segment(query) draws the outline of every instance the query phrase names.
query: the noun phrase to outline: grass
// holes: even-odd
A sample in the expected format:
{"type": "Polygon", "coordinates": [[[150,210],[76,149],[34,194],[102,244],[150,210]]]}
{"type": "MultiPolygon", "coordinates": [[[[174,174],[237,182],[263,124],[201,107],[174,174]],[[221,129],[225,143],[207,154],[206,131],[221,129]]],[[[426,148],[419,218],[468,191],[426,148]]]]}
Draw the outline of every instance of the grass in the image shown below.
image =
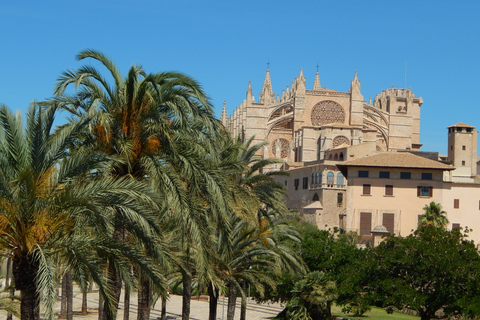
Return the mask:
{"type": "Polygon", "coordinates": [[[373,306],[371,310],[360,317],[355,317],[350,314],[346,314],[341,311],[342,307],[333,305],[332,308],[332,314],[335,316],[353,320],[417,320],[421,317],[406,314],[398,312],[394,312],[393,314],[387,314],[386,310],[379,308],[373,306]]]}

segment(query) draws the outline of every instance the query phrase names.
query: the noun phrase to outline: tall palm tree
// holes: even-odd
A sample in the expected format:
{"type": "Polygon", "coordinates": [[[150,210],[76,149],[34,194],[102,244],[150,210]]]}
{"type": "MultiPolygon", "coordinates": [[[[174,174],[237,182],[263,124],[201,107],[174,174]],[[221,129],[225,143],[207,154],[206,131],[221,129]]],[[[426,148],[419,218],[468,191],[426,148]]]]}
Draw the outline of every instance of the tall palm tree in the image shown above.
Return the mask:
{"type": "MultiPolygon", "coordinates": [[[[179,73],[167,72],[148,74],[138,65],[132,66],[124,79],[114,63],[102,53],[92,50],[84,50],[78,54],[77,60],[91,58],[107,69],[111,82],[107,81],[95,67],[85,65],[74,71],[65,71],[56,86],[57,101],[76,116],[87,114],[93,117],[85,141],[99,151],[115,157],[119,160],[112,169],[112,174],[118,177],[131,176],[138,180],[149,180],[151,184],[162,196],[163,205],[170,209],[162,212],[182,216],[181,221],[186,222],[190,213],[187,193],[188,187],[175,165],[182,164],[185,170],[195,169],[188,160],[198,151],[196,143],[188,148],[178,148],[182,141],[190,140],[201,141],[203,146],[208,145],[210,137],[214,136],[220,124],[214,119],[211,105],[198,83],[188,76],[179,73]],[[78,90],[72,95],[66,95],[65,90],[72,84],[78,90]]],[[[149,279],[141,276],[142,281],[141,286],[148,287],[139,290],[139,308],[138,319],[148,318],[149,305],[151,296],[149,279]]],[[[111,266],[109,270],[109,277],[117,307],[121,289],[121,275],[111,266]]],[[[126,230],[124,221],[118,217],[114,236],[119,239],[126,230]]],[[[113,318],[114,314],[106,317],[113,318]]]]}
{"type": "Polygon", "coordinates": [[[441,204],[432,202],[424,206],[423,211],[424,209],[424,214],[422,214],[419,220],[419,229],[422,230],[427,227],[432,226],[436,228],[445,228],[449,221],[446,216],[446,212],[442,208],[441,204]]]}
{"type": "MultiPolygon", "coordinates": [[[[82,128],[89,122],[82,118],[54,131],[53,126],[57,108],[42,109],[35,104],[27,110],[25,127],[19,113],[13,115],[6,106],[0,106],[0,247],[2,254],[12,257],[15,288],[21,292],[21,319],[39,319],[40,297],[45,305],[46,318],[52,319],[55,299],[55,278],[56,262],[61,260],[76,273],[76,278],[88,279],[91,274],[109,302],[110,295],[105,285],[105,279],[101,277],[102,267],[97,257],[102,254],[140,261],[146,267],[139,254],[132,250],[127,250],[129,245],[105,241],[112,228],[112,211],[119,211],[132,219],[142,216],[149,220],[147,210],[154,204],[146,201],[149,189],[131,179],[114,179],[109,175],[99,176],[109,167],[106,158],[82,148],[74,152],[69,148],[79,139],[82,128]]],[[[149,232],[148,228],[143,228],[145,233],[149,232]]]]}

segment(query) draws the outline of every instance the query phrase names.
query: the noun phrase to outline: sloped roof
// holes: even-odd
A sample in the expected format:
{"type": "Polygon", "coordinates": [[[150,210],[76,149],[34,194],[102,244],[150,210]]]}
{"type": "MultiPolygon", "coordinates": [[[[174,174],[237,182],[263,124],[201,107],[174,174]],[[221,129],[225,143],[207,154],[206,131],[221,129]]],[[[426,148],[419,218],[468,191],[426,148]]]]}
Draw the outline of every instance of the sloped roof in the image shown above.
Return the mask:
{"type": "Polygon", "coordinates": [[[462,122],[459,122],[459,123],[452,125],[446,128],[459,127],[461,127],[472,128],[472,129],[476,127],[469,125],[462,122]]]}
{"type": "Polygon", "coordinates": [[[454,167],[437,161],[418,156],[408,152],[386,152],[371,156],[340,163],[336,164],[345,176],[346,167],[379,167],[402,168],[415,168],[424,169],[447,170],[454,170],[454,167]]]}
{"type": "Polygon", "coordinates": [[[315,201],[313,202],[308,205],[302,208],[305,209],[323,209],[323,206],[320,201],[315,201]]]}

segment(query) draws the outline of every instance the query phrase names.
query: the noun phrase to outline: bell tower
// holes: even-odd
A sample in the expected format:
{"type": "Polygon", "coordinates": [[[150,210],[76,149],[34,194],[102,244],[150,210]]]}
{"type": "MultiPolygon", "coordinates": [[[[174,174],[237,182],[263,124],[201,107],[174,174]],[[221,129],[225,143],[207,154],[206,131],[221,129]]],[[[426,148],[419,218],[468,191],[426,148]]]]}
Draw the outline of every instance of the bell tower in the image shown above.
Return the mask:
{"type": "Polygon", "coordinates": [[[469,178],[475,176],[477,172],[476,162],[477,158],[477,136],[478,132],[473,126],[463,123],[457,123],[457,124],[447,127],[448,131],[448,159],[456,169],[453,173],[453,177],[458,177],[469,178]]]}

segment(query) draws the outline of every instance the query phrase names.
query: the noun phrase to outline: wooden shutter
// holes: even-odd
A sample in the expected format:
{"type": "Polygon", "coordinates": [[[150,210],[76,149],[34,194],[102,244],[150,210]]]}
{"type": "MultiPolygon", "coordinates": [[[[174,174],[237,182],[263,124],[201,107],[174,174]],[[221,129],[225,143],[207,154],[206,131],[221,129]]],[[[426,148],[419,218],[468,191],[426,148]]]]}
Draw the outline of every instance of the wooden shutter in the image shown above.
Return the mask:
{"type": "Polygon", "coordinates": [[[452,229],[459,228],[461,227],[460,223],[452,223],[452,229]]]}
{"type": "Polygon", "coordinates": [[[459,199],[454,199],[454,208],[457,209],[459,208],[459,199]]]}
{"type": "Polygon", "coordinates": [[[395,214],[393,213],[383,213],[383,226],[385,226],[389,233],[393,234],[394,232],[394,226],[395,214]]]}
{"type": "Polygon", "coordinates": [[[421,188],[419,185],[417,188],[417,197],[420,197],[421,195],[421,188]]]}
{"type": "Polygon", "coordinates": [[[361,212],[360,215],[360,235],[366,235],[370,236],[371,235],[372,225],[372,213],[370,212],[361,212]]]}
{"type": "Polygon", "coordinates": [[[393,196],[393,185],[385,185],[385,195],[388,196],[393,196]]]}
{"type": "Polygon", "coordinates": [[[371,193],[371,185],[369,184],[363,184],[363,194],[366,195],[370,195],[371,193]]]}
{"type": "Polygon", "coordinates": [[[433,197],[433,187],[429,187],[429,197],[433,197]]]}

